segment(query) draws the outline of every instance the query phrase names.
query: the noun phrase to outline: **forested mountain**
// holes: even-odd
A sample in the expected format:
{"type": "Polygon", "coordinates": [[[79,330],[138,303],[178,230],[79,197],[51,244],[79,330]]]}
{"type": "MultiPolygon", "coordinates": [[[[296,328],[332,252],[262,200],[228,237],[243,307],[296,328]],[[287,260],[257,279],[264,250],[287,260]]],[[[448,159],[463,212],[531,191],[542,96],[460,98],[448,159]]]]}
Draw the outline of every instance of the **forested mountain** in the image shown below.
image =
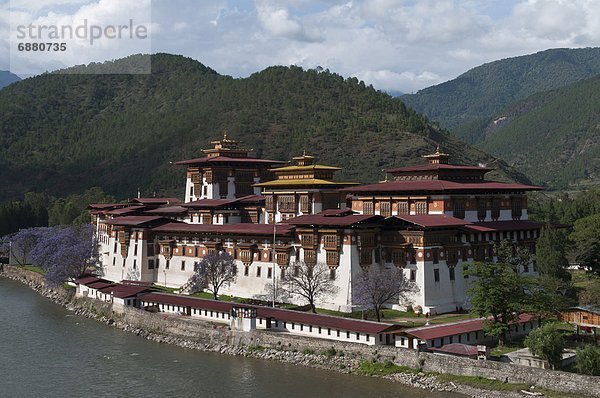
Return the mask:
{"type": "Polygon", "coordinates": [[[538,183],[546,183],[556,188],[567,188],[575,183],[579,185],[600,185],[600,75],[559,89],[535,94],[512,105],[504,111],[496,115],[483,131],[482,142],[478,145],[483,149],[501,157],[525,173],[538,183]]]}
{"type": "MultiPolygon", "coordinates": [[[[51,73],[23,80],[0,91],[0,201],[15,198],[30,190],[44,191],[59,196],[82,191],[87,187],[98,186],[118,197],[133,196],[139,187],[145,195],[154,193],[181,194],[184,171],[168,162],[201,156],[209,141],[220,138],[224,131],[255,150],[257,156],[285,160],[305,150],[319,157],[321,162],[345,168],[339,177],[366,182],[382,179],[382,168],[423,162],[420,155],[432,152],[439,143],[455,162],[474,164],[481,162],[508,171],[506,164],[462,143],[448,133],[430,126],[424,118],[405,106],[401,101],[366,86],[355,78],[345,79],[335,74],[292,67],[272,67],[243,79],[223,76],[191,59],[167,54],[152,55],[152,75],[65,74],[51,73]]],[[[100,71],[147,61],[143,56],[132,56],[121,60],[87,67],[100,71]]],[[[524,176],[509,170],[513,178],[524,182],[524,176]]]]}
{"type": "Polygon", "coordinates": [[[10,84],[17,81],[21,80],[18,76],[8,71],[0,71],[0,89],[1,89],[10,84]]]}
{"type": "Polygon", "coordinates": [[[585,48],[583,49],[552,49],[529,55],[505,59],[485,64],[470,70],[453,80],[421,90],[415,94],[408,94],[401,97],[404,102],[433,121],[437,121],[443,127],[470,143],[478,142],[489,119],[513,103],[536,93],[562,87],[600,74],[600,48],[585,48]]]}

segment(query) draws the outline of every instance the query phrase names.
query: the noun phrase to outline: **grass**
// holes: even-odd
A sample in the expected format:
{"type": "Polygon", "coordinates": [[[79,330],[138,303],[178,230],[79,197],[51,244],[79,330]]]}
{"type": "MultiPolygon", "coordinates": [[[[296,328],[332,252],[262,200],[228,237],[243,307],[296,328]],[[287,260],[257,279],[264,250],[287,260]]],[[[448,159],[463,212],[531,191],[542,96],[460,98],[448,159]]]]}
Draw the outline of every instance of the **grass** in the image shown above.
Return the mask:
{"type": "Polygon", "coordinates": [[[391,362],[392,361],[382,362],[364,361],[360,363],[359,368],[355,371],[359,374],[367,376],[384,376],[397,373],[417,373],[416,370],[409,367],[397,365],[391,362]]]}
{"type": "Polygon", "coordinates": [[[520,340],[507,341],[503,346],[498,346],[493,349],[490,354],[493,357],[499,358],[501,356],[507,353],[513,352],[520,349],[525,348],[524,344],[522,339],[520,340]]]}
{"type": "MultiPolygon", "coordinates": [[[[318,314],[328,315],[356,319],[362,319],[364,314],[366,319],[371,320],[376,320],[375,312],[373,310],[359,311],[355,311],[350,313],[320,308],[317,308],[316,310],[318,314]]],[[[383,315],[381,321],[385,322],[391,319],[398,318],[417,318],[417,315],[413,312],[407,312],[389,309],[382,310],[383,315]]],[[[286,305],[287,308],[293,308],[298,307],[291,305],[286,305]]]]}
{"type": "Polygon", "coordinates": [[[30,265],[26,265],[21,267],[22,269],[40,274],[40,275],[44,275],[47,273],[41,268],[36,266],[30,265]]]}

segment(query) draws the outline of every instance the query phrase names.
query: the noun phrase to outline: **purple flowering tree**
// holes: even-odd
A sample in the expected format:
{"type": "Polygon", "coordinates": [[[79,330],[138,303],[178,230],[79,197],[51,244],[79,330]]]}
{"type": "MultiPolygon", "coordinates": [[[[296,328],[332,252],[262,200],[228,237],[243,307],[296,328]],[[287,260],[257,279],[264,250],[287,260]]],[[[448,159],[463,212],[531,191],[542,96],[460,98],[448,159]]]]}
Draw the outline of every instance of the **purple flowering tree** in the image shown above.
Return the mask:
{"type": "Polygon", "coordinates": [[[15,261],[17,265],[23,266],[31,263],[31,253],[38,243],[43,238],[46,233],[48,228],[42,227],[33,228],[23,229],[11,235],[4,237],[0,246],[2,246],[2,252],[8,257],[9,253],[13,255],[8,261],[15,261]]]}
{"type": "Polygon", "coordinates": [[[237,274],[237,267],[234,258],[225,252],[211,253],[204,256],[200,261],[195,264],[194,272],[189,281],[190,291],[193,292],[204,290],[209,290],[217,301],[218,297],[218,293],[221,288],[235,281],[237,274]]]}
{"type": "Polygon", "coordinates": [[[84,225],[80,226],[58,227],[48,227],[31,252],[33,262],[46,271],[46,280],[54,286],[79,277],[89,272],[94,272],[99,269],[98,254],[98,246],[92,225],[84,225]]]}
{"type": "Polygon", "coordinates": [[[402,300],[408,299],[409,295],[418,291],[418,288],[415,283],[405,278],[404,274],[402,269],[394,267],[390,269],[375,266],[371,266],[367,270],[363,270],[359,277],[359,280],[356,286],[356,299],[358,304],[367,307],[373,308],[376,313],[377,321],[381,322],[381,316],[380,312],[384,305],[389,304],[398,303],[402,300]]]}

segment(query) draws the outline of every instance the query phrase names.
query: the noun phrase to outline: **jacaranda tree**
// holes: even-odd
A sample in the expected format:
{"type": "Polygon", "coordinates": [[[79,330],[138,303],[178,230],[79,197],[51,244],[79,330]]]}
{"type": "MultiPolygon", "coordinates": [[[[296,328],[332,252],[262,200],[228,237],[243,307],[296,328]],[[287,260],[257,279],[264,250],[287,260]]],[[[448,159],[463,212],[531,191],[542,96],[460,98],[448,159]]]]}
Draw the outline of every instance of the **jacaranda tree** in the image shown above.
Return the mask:
{"type": "Polygon", "coordinates": [[[92,225],[83,225],[79,226],[59,227],[46,228],[31,253],[31,257],[34,263],[42,268],[46,273],[46,280],[54,286],[79,277],[89,272],[95,272],[99,270],[98,251],[98,245],[94,236],[94,231],[92,225]]]}

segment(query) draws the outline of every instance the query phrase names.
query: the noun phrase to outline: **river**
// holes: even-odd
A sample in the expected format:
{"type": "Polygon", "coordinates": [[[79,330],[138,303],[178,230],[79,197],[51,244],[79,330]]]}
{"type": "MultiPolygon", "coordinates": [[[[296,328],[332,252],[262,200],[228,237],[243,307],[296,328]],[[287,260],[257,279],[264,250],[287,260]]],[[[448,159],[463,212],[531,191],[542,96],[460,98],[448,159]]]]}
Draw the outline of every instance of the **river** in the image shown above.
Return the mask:
{"type": "Polygon", "coordinates": [[[401,397],[412,398],[435,397],[443,398],[459,396],[451,393],[434,393],[413,389],[382,379],[356,376],[262,360],[208,353],[159,344],[107,326],[98,322],[74,315],[19,283],[0,276],[0,397],[235,397],[401,397]]]}

